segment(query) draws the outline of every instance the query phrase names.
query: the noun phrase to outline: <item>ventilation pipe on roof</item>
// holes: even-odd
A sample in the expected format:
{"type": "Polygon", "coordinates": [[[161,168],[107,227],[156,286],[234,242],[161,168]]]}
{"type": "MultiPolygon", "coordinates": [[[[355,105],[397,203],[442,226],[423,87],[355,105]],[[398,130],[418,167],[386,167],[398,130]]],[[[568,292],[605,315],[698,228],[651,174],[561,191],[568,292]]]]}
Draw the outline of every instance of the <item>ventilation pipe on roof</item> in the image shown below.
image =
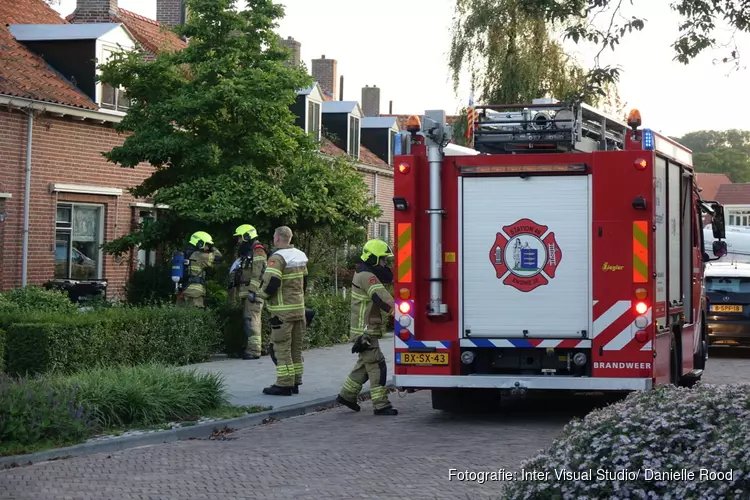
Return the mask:
{"type": "Polygon", "coordinates": [[[393,113],[393,100],[389,101],[389,115],[392,115],[393,113]]]}
{"type": "Polygon", "coordinates": [[[33,110],[29,110],[27,115],[28,119],[26,153],[25,184],[24,207],[22,245],[22,287],[26,287],[27,283],[28,267],[28,254],[29,232],[31,177],[32,144],[33,124],[34,115],[33,110]]]}
{"type": "Polygon", "coordinates": [[[339,100],[341,101],[345,100],[343,99],[344,85],[344,78],[342,74],[340,77],[340,93],[339,100]]]}

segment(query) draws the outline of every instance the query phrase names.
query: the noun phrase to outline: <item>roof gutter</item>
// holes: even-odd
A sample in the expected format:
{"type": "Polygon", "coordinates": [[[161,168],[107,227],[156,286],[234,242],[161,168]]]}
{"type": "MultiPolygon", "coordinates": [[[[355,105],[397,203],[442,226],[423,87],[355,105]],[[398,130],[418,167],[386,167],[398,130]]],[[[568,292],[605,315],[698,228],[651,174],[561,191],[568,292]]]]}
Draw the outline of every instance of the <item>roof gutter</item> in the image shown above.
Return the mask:
{"type": "Polygon", "coordinates": [[[81,120],[90,120],[100,122],[105,122],[118,123],[123,119],[124,115],[109,113],[99,110],[91,110],[60,104],[0,94],[0,106],[15,107],[15,108],[28,109],[43,112],[60,117],[69,116],[81,120]]]}

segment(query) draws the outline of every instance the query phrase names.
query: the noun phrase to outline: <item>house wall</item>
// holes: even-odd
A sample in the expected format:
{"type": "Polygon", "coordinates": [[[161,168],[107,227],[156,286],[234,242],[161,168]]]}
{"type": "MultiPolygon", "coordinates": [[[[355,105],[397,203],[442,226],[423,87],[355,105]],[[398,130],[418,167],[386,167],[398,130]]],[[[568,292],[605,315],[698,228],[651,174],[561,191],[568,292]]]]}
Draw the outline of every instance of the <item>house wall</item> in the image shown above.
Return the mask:
{"type": "MultiPolygon", "coordinates": [[[[123,139],[108,125],[42,116],[33,121],[28,267],[28,284],[42,284],[54,277],[56,203],[65,201],[100,204],[104,207],[103,237],[106,242],[128,233],[133,229],[133,218],[138,215],[132,205],[135,201],[127,191],[128,187],[136,186],[151,174],[152,168],[144,163],[134,169],[124,168],[107,162],[101,153],[122,144],[123,139]],[[122,188],[122,196],[110,196],[70,193],[49,193],[52,182],[60,183],[122,188]]],[[[6,219],[1,223],[0,245],[4,252],[0,256],[0,291],[21,286],[23,217],[27,127],[27,118],[24,113],[0,110],[0,192],[12,193],[12,198],[5,200],[6,219]]],[[[121,259],[106,256],[102,257],[102,277],[108,280],[108,297],[121,296],[129,273],[134,267],[135,254],[121,259]]]]}
{"type": "Polygon", "coordinates": [[[380,236],[379,229],[379,223],[388,223],[388,235],[389,243],[393,244],[395,235],[394,230],[394,214],[392,198],[393,198],[393,176],[392,172],[386,171],[375,173],[370,171],[360,170],[360,173],[368,187],[370,195],[373,199],[372,201],[380,206],[382,213],[380,217],[368,225],[368,238],[376,238],[380,236]]]}

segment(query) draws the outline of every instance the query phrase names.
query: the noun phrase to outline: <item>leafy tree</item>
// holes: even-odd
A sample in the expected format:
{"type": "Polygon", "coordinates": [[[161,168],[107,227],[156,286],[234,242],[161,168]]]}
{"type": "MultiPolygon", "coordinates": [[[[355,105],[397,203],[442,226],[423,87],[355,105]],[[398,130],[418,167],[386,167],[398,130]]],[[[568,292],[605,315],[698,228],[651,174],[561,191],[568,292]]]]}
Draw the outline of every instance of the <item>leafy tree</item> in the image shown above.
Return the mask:
{"type": "Polygon", "coordinates": [[[720,131],[706,130],[691,132],[681,137],[674,139],[692,150],[695,168],[698,172],[726,174],[733,182],[750,182],[750,131],[731,129],[733,130],[720,131]]]}
{"type": "Polygon", "coordinates": [[[235,11],[232,0],[188,0],[189,19],[175,31],[191,41],[182,51],[160,53],[153,61],[145,62],[139,54],[122,52],[102,66],[101,80],[113,86],[126,88],[133,104],[117,128],[128,135],[123,144],[104,154],[109,161],[133,169],[142,161],[155,166],[155,172],[140,185],[131,189],[133,195],[171,206],[164,216],[128,235],[105,245],[108,252],[120,255],[137,244],[151,249],[159,243],[184,241],[185,236],[198,229],[209,230],[217,239],[225,235],[229,244],[234,226],[250,221],[268,242],[275,226],[287,224],[296,231],[331,230],[340,240],[361,238],[361,228],[380,213],[379,208],[368,203],[368,188],[349,159],[323,157],[318,144],[297,125],[290,107],[297,97],[297,90],[313,84],[304,68],[288,65],[289,51],[280,46],[274,30],[277,19],[283,17],[283,8],[269,0],[248,0],[246,10],[235,11]]]}
{"type": "Polygon", "coordinates": [[[552,39],[544,16],[523,7],[526,0],[456,0],[454,23],[449,65],[453,76],[454,89],[458,88],[461,72],[466,68],[470,72],[473,86],[478,90],[482,101],[497,103],[513,103],[526,102],[549,93],[560,99],[568,99],[582,92],[588,102],[594,97],[584,89],[586,82],[586,71],[564,52],[562,46],[552,39]]]}
{"type": "MultiPolygon", "coordinates": [[[[564,36],[576,42],[587,41],[600,47],[594,68],[585,75],[586,84],[584,89],[589,92],[617,82],[621,69],[608,66],[600,67],[598,57],[607,48],[614,50],[626,34],[643,30],[647,19],[637,16],[625,17],[622,12],[624,0],[457,0],[457,6],[467,6],[475,21],[473,36],[480,37],[490,40],[492,35],[504,30],[511,34],[517,31],[511,21],[515,19],[543,19],[550,25],[561,29],[564,36]],[[604,23],[594,23],[598,19],[603,19],[604,23]]],[[[672,46],[675,52],[675,60],[687,65],[694,58],[708,49],[721,46],[716,33],[723,31],[722,23],[726,23],[733,33],[750,31],[750,12],[745,3],[722,0],[675,0],[669,7],[681,16],[678,36],[672,46]]],[[[739,49],[734,46],[729,48],[721,62],[739,64],[739,49]]],[[[656,0],[640,0],[639,4],[645,13],[656,0]]],[[[486,43],[477,47],[483,52],[495,50],[496,45],[486,43]]],[[[502,52],[495,52],[495,57],[502,56],[502,52]]],[[[635,4],[636,0],[631,0],[629,4],[635,4]]]]}

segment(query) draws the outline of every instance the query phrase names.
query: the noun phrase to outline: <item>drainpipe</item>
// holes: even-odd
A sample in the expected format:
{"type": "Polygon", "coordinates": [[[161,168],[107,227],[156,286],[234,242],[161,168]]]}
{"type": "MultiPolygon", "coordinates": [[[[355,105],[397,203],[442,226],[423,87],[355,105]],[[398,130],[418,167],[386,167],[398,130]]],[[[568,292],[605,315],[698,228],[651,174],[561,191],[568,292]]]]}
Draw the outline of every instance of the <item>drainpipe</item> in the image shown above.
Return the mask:
{"type": "Polygon", "coordinates": [[[33,111],[28,111],[28,118],[27,139],[26,150],[25,188],[24,205],[24,216],[23,225],[22,248],[22,287],[26,287],[27,283],[28,259],[29,226],[30,210],[31,174],[32,146],[33,120],[33,111]]]}

